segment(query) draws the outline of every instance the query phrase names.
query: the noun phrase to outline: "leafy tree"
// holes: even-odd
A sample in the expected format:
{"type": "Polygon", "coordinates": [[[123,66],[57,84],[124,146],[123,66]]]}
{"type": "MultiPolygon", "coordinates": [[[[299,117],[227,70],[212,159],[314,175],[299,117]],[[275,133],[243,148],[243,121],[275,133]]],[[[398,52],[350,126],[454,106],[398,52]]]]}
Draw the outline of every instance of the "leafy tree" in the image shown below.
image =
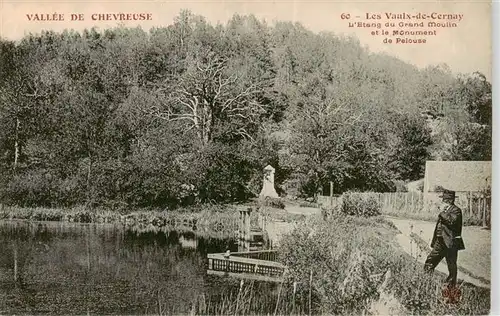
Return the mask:
{"type": "Polygon", "coordinates": [[[262,169],[269,163],[276,168],[276,185],[282,194],[291,182],[307,196],[312,196],[333,181],[335,194],[350,190],[390,191],[395,189],[394,183],[420,178],[425,159],[491,160],[491,85],[481,73],[454,76],[445,64],[419,69],[391,56],[371,53],[355,39],[326,32],[315,34],[298,23],[279,22],[272,27],[252,16],[233,16],[227,24],[210,25],[204,17],[182,10],[171,26],[145,30],[119,27],[99,32],[95,30],[32,33],[16,43],[0,39],[0,186],[1,202],[31,205],[69,205],[82,204],[116,207],[169,207],[210,201],[223,202],[240,201],[259,193],[262,183],[262,169]],[[425,121],[420,117],[422,110],[430,117],[425,121]]]}
{"type": "Polygon", "coordinates": [[[394,137],[393,141],[389,146],[393,150],[390,155],[391,165],[391,169],[397,174],[400,179],[407,181],[417,180],[423,178],[425,171],[425,163],[430,157],[430,152],[429,148],[432,144],[431,132],[425,120],[419,116],[398,114],[393,114],[391,117],[394,123],[393,129],[394,133],[394,137]]]}
{"type": "Polygon", "coordinates": [[[492,86],[486,79],[484,75],[478,72],[474,72],[472,75],[466,76],[461,76],[457,78],[458,84],[457,98],[456,102],[460,104],[464,104],[466,110],[472,118],[472,122],[484,125],[492,126],[492,86]]]}

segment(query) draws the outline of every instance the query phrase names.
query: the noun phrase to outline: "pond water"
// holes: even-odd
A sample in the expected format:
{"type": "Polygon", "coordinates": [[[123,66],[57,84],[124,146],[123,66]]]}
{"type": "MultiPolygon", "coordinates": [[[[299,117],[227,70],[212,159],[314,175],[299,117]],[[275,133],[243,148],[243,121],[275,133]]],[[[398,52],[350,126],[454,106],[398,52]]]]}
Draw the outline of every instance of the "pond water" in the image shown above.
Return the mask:
{"type": "MultiPolygon", "coordinates": [[[[207,253],[223,252],[227,249],[237,251],[235,240],[206,238],[189,233],[165,232],[135,232],[117,225],[52,222],[0,221],[0,314],[188,314],[193,312],[203,314],[225,313],[224,311],[238,293],[240,280],[207,275],[207,253]]],[[[272,312],[272,301],[267,308],[264,300],[257,297],[251,304],[272,312]]],[[[275,292],[272,285],[262,285],[268,290],[256,292],[266,298],[275,292]]]]}

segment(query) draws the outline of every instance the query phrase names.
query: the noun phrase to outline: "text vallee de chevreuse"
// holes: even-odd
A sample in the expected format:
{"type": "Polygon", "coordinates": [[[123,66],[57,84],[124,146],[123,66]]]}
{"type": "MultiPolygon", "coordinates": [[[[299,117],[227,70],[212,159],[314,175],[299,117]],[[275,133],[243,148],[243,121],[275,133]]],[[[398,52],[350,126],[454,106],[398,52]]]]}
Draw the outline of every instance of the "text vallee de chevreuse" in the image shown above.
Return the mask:
{"type": "Polygon", "coordinates": [[[152,13],[95,13],[89,14],[73,13],[69,14],[65,13],[30,13],[26,14],[28,21],[83,21],[89,18],[94,21],[139,21],[152,20],[152,13]]]}

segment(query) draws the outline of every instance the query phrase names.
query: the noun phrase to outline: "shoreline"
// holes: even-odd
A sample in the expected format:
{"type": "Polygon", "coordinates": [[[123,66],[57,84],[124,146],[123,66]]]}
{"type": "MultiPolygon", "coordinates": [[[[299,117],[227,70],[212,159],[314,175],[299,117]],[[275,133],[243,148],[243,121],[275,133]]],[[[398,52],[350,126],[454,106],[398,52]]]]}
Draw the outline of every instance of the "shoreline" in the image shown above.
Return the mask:
{"type": "Polygon", "coordinates": [[[217,238],[237,238],[240,219],[239,209],[250,207],[255,210],[251,214],[251,222],[256,226],[263,218],[270,224],[275,221],[294,222],[305,219],[305,215],[297,214],[288,214],[286,210],[265,206],[260,206],[256,203],[246,203],[244,204],[224,204],[217,205],[209,204],[169,210],[138,209],[134,211],[123,212],[106,209],[92,209],[81,206],[69,208],[35,208],[0,205],[0,220],[20,220],[32,222],[55,222],[66,223],[122,225],[126,229],[130,229],[137,232],[147,232],[172,231],[187,232],[217,238]]]}
{"type": "Polygon", "coordinates": [[[197,232],[213,232],[217,235],[232,235],[237,230],[238,220],[238,214],[234,206],[216,205],[218,206],[208,205],[194,208],[158,211],[159,210],[140,210],[129,212],[123,214],[117,211],[98,209],[93,210],[83,207],[77,207],[65,209],[61,208],[29,208],[6,206],[2,205],[0,208],[0,220],[20,220],[34,222],[54,222],[69,223],[92,224],[107,224],[122,225],[126,228],[148,231],[157,230],[173,230],[197,232]]]}

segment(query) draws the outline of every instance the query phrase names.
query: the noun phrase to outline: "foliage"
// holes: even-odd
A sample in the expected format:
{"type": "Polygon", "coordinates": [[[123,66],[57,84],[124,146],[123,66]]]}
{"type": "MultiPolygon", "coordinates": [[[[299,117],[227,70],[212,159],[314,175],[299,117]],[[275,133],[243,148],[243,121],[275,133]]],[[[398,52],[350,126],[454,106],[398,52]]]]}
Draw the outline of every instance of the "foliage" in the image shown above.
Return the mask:
{"type": "Polygon", "coordinates": [[[431,131],[424,119],[419,116],[411,115],[397,115],[392,115],[394,122],[394,129],[393,142],[395,142],[393,149],[390,153],[391,157],[390,167],[399,177],[402,181],[409,181],[418,180],[424,177],[425,171],[425,163],[430,157],[430,153],[429,148],[432,144],[431,131]]]}
{"type": "Polygon", "coordinates": [[[319,208],[319,204],[317,203],[305,201],[301,201],[299,204],[300,207],[304,207],[319,208]]]}
{"type": "Polygon", "coordinates": [[[164,211],[143,209],[132,211],[126,211],[118,212],[114,210],[94,209],[80,206],[67,209],[53,208],[31,208],[11,206],[4,206],[0,205],[0,219],[17,219],[37,221],[60,221],[86,223],[105,223],[122,224],[132,231],[167,231],[171,230],[200,233],[220,237],[232,237],[232,234],[237,230],[238,220],[238,214],[233,207],[221,205],[199,205],[195,207],[180,208],[175,210],[162,210],[164,211]]]}
{"type": "Polygon", "coordinates": [[[480,161],[491,160],[492,151],[492,106],[491,85],[482,74],[476,72],[468,76],[459,75],[453,85],[449,88],[448,95],[450,106],[443,108],[444,117],[438,121],[438,126],[435,132],[434,141],[438,147],[434,149],[434,155],[436,159],[451,160],[467,160],[480,161]]]}
{"type": "Polygon", "coordinates": [[[371,279],[370,275],[382,272],[385,267],[375,260],[392,250],[374,246],[379,242],[376,232],[386,233],[384,226],[362,218],[356,218],[337,213],[334,217],[326,222],[314,222],[302,225],[285,238],[281,244],[280,250],[284,263],[289,267],[290,277],[301,284],[308,284],[311,270],[313,274],[313,291],[315,300],[316,312],[327,314],[359,314],[368,308],[369,304],[377,295],[377,283],[371,279]],[[330,225],[334,225],[336,229],[331,229],[330,225]]]}
{"type": "Polygon", "coordinates": [[[353,192],[345,192],[341,197],[340,211],[348,215],[360,216],[367,217],[379,215],[381,214],[381,207],[379,199],[377,195],[364,192],[363,193],[353,192]]]}
{"type": "MultiPolygon", "coordinates": [[[[402,314],[449,314],[453,313],[480,314],[489,313],[489,290],[475,287],[468,284],[462,287],[463,301],[457,306],[447,306],[440,297],[440,276],[431,277],[424,273],[422,266],[409,256],[402,253],[394,243],[396,229],[381,217],[372,217],[368,218],[349,216],[336,211],[332,217],[326,221],[320,219],[305,223],[286,236],[280,246],[281,259],[289,268],[289,278],[303,285],[309,284],[311,271],[313,276],[312,280],[313,314],[361,314],[370,312],[371,303],[379,299],[381,279],[374,276],[391,271],[386,291],[394,296],[403,308],[402,314]],[[473,296],[475,300],[469,301],[473,296]]],[[[298,291],[309,291],[308,286],[301,286],[298,291]]]]}
{"type": "Polygon", "coordinates": [[[4,203],[31,206],[101,206],[115,209],[138,207],[176,207],[201,203],[242,201],[258,194],[262,183],[262,169],[269,164],[276,168],[276,189],[282,196],[287,185],[294,184],[294,195],[311,198],[333,183],[334,195],[350,190],[383,192],[396,190],[394,182],[421,179],[426,159],[491,160],[491,85],[481,73],[454,76],[446,65],[420,69],[389,56],[369,52],[355,39],[328,33],[314,34],[299,24],[280,22],[272,27],[252,16],[235,16],[225,25],[211,25],[202,17],[182,10],[171,26],[144,31],[139,28],[88,29],[80,33],[66,30],[60,33],[49,31],[27,35],[18,42],[0,40],[0,146],[0,200],[4,203]],[[423,110],[431,116],[427,121],[420,116],[423,110]]]}
{"type": "Polygon", "coordinates": [[[285,205],[282,199],[278,198],[265,197],[264,201],[263,202],[263,206],[268,207],[270,207],[280,209],[284,209],[285,207],[285,205]]]}

